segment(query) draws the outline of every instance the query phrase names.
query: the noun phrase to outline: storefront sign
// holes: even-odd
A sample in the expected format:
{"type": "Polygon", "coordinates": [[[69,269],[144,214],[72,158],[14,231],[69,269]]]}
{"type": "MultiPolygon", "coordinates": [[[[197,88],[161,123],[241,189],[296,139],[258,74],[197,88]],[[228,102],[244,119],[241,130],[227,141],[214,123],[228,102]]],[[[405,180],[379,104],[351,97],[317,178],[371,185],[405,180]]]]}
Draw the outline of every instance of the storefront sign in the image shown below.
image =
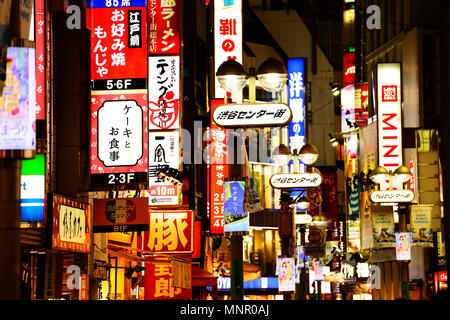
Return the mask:
{"type": "Polygon", "coordinates": [[[371,210],[372,220],[374,239],[374,244],[375,248],[395,247],[395,233],[394,229],[393,208],[390,206],[381,206],[377,207],[372,207],[371,210]]]}
{"type": "MultiPolygon", "coordinates": [[[[211,220],[210,230],[211,234],[224,234],[224,204],[225,200],[224,187],[224,181],[228,176],[228,148],[227,144],[228,134],[226,129],[217,126],[211,118],[210,142],[208,146],[209,150],[209,157],[208,162],[210,170],[209,176],[210,190],[208,197],[210,200],[210,222],[211,220]]],[[[221,99],[213,99],[211,102],[211,114],[213,114],[216,107],[224,101],[221,99]]]]}
{"type": "Polygon", "coordinates": [[[181,105],[180,96],[180,56],[149,56],[149,82],[148,86],[149,90],[149,130],[167,130],[180,128],[180,109],[181,105]]]}
{"type": "Polygon", "coordinates": [[[193,229],[194,224],[193,211],[189,210],[174,210],[156,211],[150,210],[149,215],[150,219],[149,232],[145,232],[145,242],[147,245],[147,250],[152,252],[181,253],[192,253],[194,248],[193,237],[194,234],[193,229]]]}
{"type": "Polygon", "coordinates": [[[91,100],[91,155],[90,159],[91,173],[91,184],[96,185],[106,184],[111,185],[141,183],[147,183],[148,145],[146,102],[146,90],[141,93],[129,93],[125,91],[116,94],[92,95],[91,100]]]}
{"type": "Polygon", "coordinates": [[[36,88],[35,49],[22,47],[8,47],[7,52],[7,62],[5,87],[3,89],[3,93],[0,97],[0,150],[35,150],[36,146],[36,121],[35,100],[36,88]]]}
{"type": "Polygon", "coordinates": [[[238,231],[245,232],[249,230],[249,213],[244,211],[245,185],[243,181],[232,181],[228,182],[224,182],[224,190],[225,198],[224,209],[225,219],[224,232],[236,232],[238,231]]]}
{"type": "Polygon", "coordinates": [[[408,190],[386,190],[384,191],[374,191],[370,193],[370,198],[372,202],[379,203],[392,203],[407,202],[411,202],[414,198],[414,194],[412,191],[408,190]]]}
{"type": "Polygon", "coordinates": [[[293,258],[278,258],[279,269],[278,280],[278,292],[295,292],[295,271],[296,273],[295,263],[293,258]]]}
{"type": "Polygon", "coordinates": [[[213,119],[216,124],[221,127],[230,128],[239,127],[237,128],[252,127],[278,127],[283,126],[290,122],[292,118],[292,112],[288,105],[279,103],[271,103],[269,104],[262,103],[258,104],[227,104],[216,107],[213,113],[213,119]]]}
{"type": "Polygon", "coordinates": [[[396,243],[396,260],[401,261],[411,260],[411,234],[406,232],[401,232],[403,233],[395,233],[396,243]]]}
{"type": "Polygon", "coordinates": [[[88,300],[88,275],[86,274],[82,274],[80,277],[80,281],[79,296],[79,300],[88,300]]]}
{"type": "Polygon", "coordinates": [[[141,7],[146,5],[146,0],[88,0],[89,7],[92,8],[108,8],[137,7],[141,7]]]}
{"type": "Polygon", "coordinates": [[[432,217],[433,205],[412,205],[411,208],[411,216],[410,220],[412,241],[412,245],[418,247],[433,247],[432,217]]]}
{"type": "Polygon", "coordinates": [[[21,222],[31,222],[44,221],[44,211],[45,189],[45,155],[41,154],[36,154],[34,159],[26,160],[22,160],[21,177],[21,222]]]}
{"type": "Polygon", "coordinates": [[[192,266],[191,261],[171,257],[170,259],[172,268],[172,285],[174,288],[191,289],[192,287],[191,282],[192,266]]]}
{"type": "MultiPolygon", "coordinates": [[[[289,124],[289,147],[292,152],[301,150],[305,142],[305,87],[306,75],[305,71],[306,63],[306,59],[302,58],[298,58],[294,59],[288,59],[288,83],[287,81],[288,89],[288,103],[292,111],[293,118],[289,124]]],[[[299,172],[305,172],[305,165],[298,159],[300,165],[299,168],[299,172]]],[[[290,166],[290,172],[293,172],[293,166],[290,166]]]]}
{"type": "Polygon", "coordinates": [[[162,170],[170,168],[178,170],[180,169],[180,162],[179,131],[154,131],[149,133],[149,188],[146,193],[149,198],[149,206],[178,206],[181,200],[181,184],[176,185],[167,179],[165,179],[158,177],[158,173],[162,170]]]}
{"type": "Polygon", "coordinates": [[[355,85],[350,85],[341,89],[341,131],[344,133],[357,129],[355,118],[355,85]]]}
{"type": "Polygon", "coordinates": [[[282,189],[285,188],[296,188],[315,187],[319,186],[322,182],[322,176],[317,173],[293,173],[289,174],[277,174],[273,175],[270,179],[270,185],[274,188],[282,189]]]}
{"type": "MultiPolygon", "coordinates": [[[[214,59],[215,65],[214,74],[216,73],[220,65],[229,59],[233,59],[242,64],[243,62],[243,35],[242,0],[219,0],[214,2],[214,52],[215,54],[214,59]]],[[[215,98],[224,98],[226,94],[225,90],[221,88],[220,84],[216,77],[215,84],[215,98]]],[[[237,93],[235,101],[240,101],[241,99],[237,93]]]]}
{"type": "Polygon", "coordinates": [[[49,226],[52,237],[52,248],[83,253],[89,253],[91,240],[90,231],[90,205],[55,194],[49,193],[47,199],[48,221],[53,221],[52,225],[49,226]]]}
{"type": "Polygon", "coordinates": [[[45,116],[46,110],[45,106],[46,104],[45,100],[46,96],[45,69],[45,0],[35,0],[35,26],[34,24],[35,32],[36,66],[36,120],[45,120],[45,116]]]}
{"type": "Polygon", "coordinates": [[[393,171],[403,164],[402,153],[402,139],[401,104],[402,100],[401,75],[400,63],[380,63],[377,68],[378,92],[378,130],[379,152],[379,165],[384,167],[388,170],[393,171]]]}
{"type": "Polygon", "coordinates": [[[150,55],[155,54],[179,54],[180,52],[181,4],[182,6],[182,0],[161,1],[153,0],[148,0],[148,17],[149,29],[148,52],[150,55]]]}
{"type": "Polygon", "coordinates": [[[148,231],[149,218],[148,215],[148,198],[113,198],[111,199],[94,199],[94,220],[93,233],[119,232],[144,231],[148,231]]]}

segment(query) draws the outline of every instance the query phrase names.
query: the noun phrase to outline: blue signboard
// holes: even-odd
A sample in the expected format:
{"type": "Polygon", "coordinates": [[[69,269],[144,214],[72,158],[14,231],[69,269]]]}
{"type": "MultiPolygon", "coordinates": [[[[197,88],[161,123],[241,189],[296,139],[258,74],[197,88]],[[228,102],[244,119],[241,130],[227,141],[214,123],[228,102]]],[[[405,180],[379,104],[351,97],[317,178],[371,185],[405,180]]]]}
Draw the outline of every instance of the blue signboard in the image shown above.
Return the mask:
{"type": "Polygon", "coordinates": [[[146,7],[146,0],[88,0],[88,4],[90,8],[111,8],[130,7],[146,7]]]}
{"type": "Polygon", "coordinates": [[[21,177],[21,222],[36,222],[44,220],[44,209],[45,187],[45,156],[41,154],[36,154],[34,159],[26,160],[22,160],[21,177]]]}
{"type": "MultiPolygon", "coordinates": [[[[289,125],[289,147],[292,153],[296,149],[298,153],[305,142],[305,59],[303,58],[288,59],[288,104],[292,110],[293,116],[291,123],[289,125]]],[[[305,172],[305,165],[298,158],[299,164],[299,172],[305,172]]],[[[290,171],[291,173],[294,169],[292,159],[289,165],[290,171]]]]}
{"type": "Polygon", "coordinates": [[[224,212],[225,221],[224,230],[226,232],[231,232],[240,231],[244,232],[249,230],[249,216],[248,212],[245,212],[244,209],[245,185],[243,181],[231,181],[227,182],[224,182],[224,195],[225,193],[224,212]]]}

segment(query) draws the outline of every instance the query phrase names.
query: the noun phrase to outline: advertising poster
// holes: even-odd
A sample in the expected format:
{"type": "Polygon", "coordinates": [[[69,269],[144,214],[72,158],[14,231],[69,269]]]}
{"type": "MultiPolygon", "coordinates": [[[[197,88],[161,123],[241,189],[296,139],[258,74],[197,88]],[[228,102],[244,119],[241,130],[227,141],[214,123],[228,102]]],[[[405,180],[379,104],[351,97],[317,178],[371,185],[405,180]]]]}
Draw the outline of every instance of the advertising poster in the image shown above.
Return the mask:
{"type": "Polygon", "coordinates": [[[249,213],[244,211],[245,183],[242,181],[232,181],[228,182],[224,182],[224,195],[225,193],[224,212],[225,221],[224,230],[225,232],[229,232],[240,231],[245,232],[249,230],[249,213]]]}
{"type": "Polygon", "coordinates": [[[9,47],[7,50],[7,67],[5,87],[3,89],[3,93],[0,98],[0,150],[34,150],[36,147],[36,137],[35,84],[35,49],[22,47],[9,47]]]}
{"type": "Polygon", "coordinates": [[[411,234],[406,232],[402,233],[397,233],[395,234],[396,242],[396,260],[400,261],[411,260],[411,234]]]}
{"type": "Polygon", "coordinates": [[[390,206],[379,206],[371,208],[372,222],[373,227],[374,247],[377,248],[395,248],[395,236],[393,214],[393,208],[390,206]]]}
{"type": "Polygon", "coordinates": [[[194,249],[194,243],[193,239],[194,235],[194,218],[193,211],[189,210],[171,210],[157,211],[149,210],[149,231],[144,233],[144,242],[147,247],[143,249],[153,252],[166,253],[192,253],[194,249]]]}
{"type": "Polygon", "coordinates": [[[357,128],[355,121],[355,85],[350,85],[341,89],[341,131],[344,133],[349,132],[357,128]]]}
{"type": "Polygon", "coordinates": [[[45,155],[41,154],[36,154],[34,159],[22,160],[21,175],[21,222],[31,222],[44,221],[45,182],[45,155]]]}
{"type": "Polygon", "coordinates": [[[373,230],[371,214],[371,208],[370,204],[371,204],[369,197],[369,192],[361,192],[361,203],[360,207],[361,217],[361,246],[363,250],[372,248],[374,247],[373,230]]]}
{"type": "Polygon", "coordinates": [[[295,291],[295,276],[296,272],[295,263],[293,258],[278,258],[279,269],[278,278],[278,290],[281,294],[281,292],[291,292],[295,291]]]}
{"type": "Polygon", "coordinates": [[[49,225],[52,241],[51,245],[53,249],[58,249],[83,253],[89,253],[91,240],[90,230],[91,212],[90,206],[89,204],[70,199],[66,197],[49,193],[47,199],[47,203],[48,221],[53,221],[53,225],[49,225]]]}
{"type": "Polygon", "coordinates": [[[148,215],[148,198],[113,198],[109,199],[94,199],[93,233],[120,232],[143,231],[148,231],[149,218],[148,215]]]}
{"type": "Polygon", "coordinates": [[[109,185],[139,183],[146,183],[148,179],[147,167],[148,163],[148,144],[146,102],[146,93],[134,93],[123,91],[115,94],[111,92],[104,94],[98,95],[93,92],[91,99],[91,153],[90,162],[91,184],[96,185],[105,184],[109,185]]]}
{"type": "Polygon", "coordinates": [[[412,205],[411,208],[410,228],[412,239],[412,246],[421,247],[433,247],[432,217],[433,206],[421,205],[412,205]]]}
{"type": "Polygon", "coordinates": [[[149,198],[149,206],[176,206],[180,203],[181,197],[181,184],[174,185],[174,183],[163,177],[159,177],[158,174],[162,171],[170,169],[179,170],[180,168],[180,149],[179,142],[180,138],[179,131],[175,130],[176,131],[153,131],[149,133],[149,189],[145,192],[149,198]]]}

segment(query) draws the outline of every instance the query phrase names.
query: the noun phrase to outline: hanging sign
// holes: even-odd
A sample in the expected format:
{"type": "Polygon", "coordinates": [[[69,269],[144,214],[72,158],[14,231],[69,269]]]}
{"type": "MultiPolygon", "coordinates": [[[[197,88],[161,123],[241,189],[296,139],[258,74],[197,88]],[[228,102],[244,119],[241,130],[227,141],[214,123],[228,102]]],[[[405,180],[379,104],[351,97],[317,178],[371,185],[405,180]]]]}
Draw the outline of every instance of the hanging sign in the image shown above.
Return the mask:
{"type": "Polygon", "coordinates": [[[224,183],[224,192],[225,196],[224,211],[225,220],[224,231],[227,232],[238,232],[236,231],[247,232],[249,229],[249,213],[244,211],[245,183],[242,181],[230,181],[224,183]]]}
{"type": "Polygon", "coordinates": [[[94,199],[94,219],[93,232],[96,233],[117,232],[148,231],[148,198],[113,198],[111,199],[94,199]]]}
{"type": "Polygon", "coordinates": [[[322,176],[317,173],[288,173],[284,174],[276,174],[270,177],[270,185],[274,188],[280,189],[287,188],[297,188],[314,187],[318,187],[322,182],[322,176]]]}
{"type": "Polygon", "coordinates": [[[179,171],[180,167],[179,131],[155,131],[149,133],[149,188],[146,192],[149,199],[149,206],[175,206],[179,205],[181,196],[181,184],[175,184],[168,179],[165,179],[157,175],[160,172],[171,168],[179,171]]]}
{"type": "Polygon", "coordinates": [[[91,184],[96,185],[106,184],[111,185],[141,183],[147,183],[148,145],[146,103],[146,93],[136,94],[123,92],[118,94],[98,95],[93,95],[91,99],[91,155],[90,159],[91,175],[91,184]]]}
{"type": "Polygon", "coordinates": [[[344,52],[343,66],[344,76],[344,84],[348,85],[350,84],[354,84],[355,82],[356,71],[355,62],[355,52],[344,52]]]}
{"type": "Polygon", "coordinates": [[[411,260],[411,234],[406,232],[401,232],[403,233],[397,233],[395,234],[396,242],[396,260],[400,261],[411,260]]]}
{"type": "Polygon", "coordinates": [[[414,193],[412,191],[408,190],[386,190],[382,191],[374,191],[370,193],[370,198],[372,202],[379,203],[392,203],[405,202],[409,202],[413,201],[414,197],[414,193]]]}
{"type": "Polygon", "coordinates": [[[355,118],[355,85],[351,84],[341,89],[341,131],[344,133],[357,129],[355,118]]]}
{"type": "Polygon", "coordinates": [[[45,155],[41,154],[36,154],[34,159],[22,160],[21,175],[21,222],[31,222],[44,221],[44,211],[45,189],[45,155]]]}
{"type": "Polygon", "coordinates": [[[291,292],[295,291],[295,275],[296,271],[295,262],[293,258],[278,258],[279,271],[278,276],[278,292],[291,292]]]}
{"type": "Polygon", "coordinates": [[[358,128],[365,127],[368,123],[368,119],[369,115],[368,110],[368,83],[359,83],[355,85],[355,92],[354,90],[355,98],[355,123],[358,128]]]}
{"type": "Polygon", "coordinates": [[[374,244],[375,248],[395,247],[395,234],[394,230],[393,209],[391,206],[380,206],[378,207],[371,207],[372,222],[374,239],[374,244]]]}
{"type": "Polygon", "coordinates": [[[45,78],[45,0],[35,0],[35,38],[36,60],[36,120],[45,120],[46,105],[45,98],[46,89],[45,78]]]}
{"type": "Polygon", "coordinates": [[[288,105],[279,103],[261,103],[259,104],[227,104],[216,107],[213,113],[213,119],[216,124],[221,127],[230,128],[237,127],[241,128],[248,127],[279,127],[288,124],[292,118],[292,112],[288,105]]]}
{"type": "Polygon", "coordinates": [[[51,235],[51,245],[53,249],[58,249],[83,253],[89,253],[91,240],[90,233],[90,205],[55,194],[49,193],[47,199],[47,206],[48,216],[47,221],[52,221],[53,223],[49,225],[49,231],[51,235]]]}
{"type": "Polygon", "coordinates": [[[433,247],[432,215],[433,207],[432,205],[412,205],[411,208],[411,216],[410,220],[412,241],[412,245],[418,247],[433,247]]]}
{"type": "Polygon", "coordinates": [[[377,67],[378,110],[378,127],[379,161],[379,165],[384,167],[389,170],[393,171],[403,164],[402,155],[402,132],[401,109],[402,94],[401,81],[401,68],[400,63],[379,63],[377,67]]]}
{"type": "Polygon", "coordinates": [[[149,130],[176,129],[180,128],[180,56],[149,56],[149,82],[148,86],[149,90],[149,130]]]}
{"type": "Polygon", "coordinates": [[[193,238],[194,218],[193,211],[189,210],[172,210],[156,211],[150,210],[149,215],[149,231],[144,233],[145,243],[148,251],[162,253],[192,253],[194,248],[193,238]]]}

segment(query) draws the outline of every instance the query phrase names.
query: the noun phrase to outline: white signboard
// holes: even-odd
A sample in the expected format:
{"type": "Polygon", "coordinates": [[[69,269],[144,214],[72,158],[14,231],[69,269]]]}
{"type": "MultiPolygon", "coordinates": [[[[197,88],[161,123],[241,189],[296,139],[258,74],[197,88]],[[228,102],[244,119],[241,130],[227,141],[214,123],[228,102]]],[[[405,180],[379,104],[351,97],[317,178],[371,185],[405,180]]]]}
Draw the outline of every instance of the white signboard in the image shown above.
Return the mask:
{"type": "Polygon", "coordinates": [[[180,158],[179,135],[179,131],[158,131],[149,133],[149,190],[147,191],[149,199],[149,206],[174,205],[178,205],[179,203],[181,189],[180,185],[176,185],[167,180],[164,180],[158,176],[159,171],[167,168],[180,169],[180,158]]]}
{"type": "Polygon", "coordinates": [[[270,179],[270,183],[272,187],[280,189],[285,188],[299,188],[314,187],[318,187],[322,182],[322,176],[317,173],[288,173],[284,174],[277,174],[273,175],[270,179]]]}
{"type": "Polygon", "coordinates": [[[412,191],[408,190],[386,190],[384,191],[374,191],[370,194],[370,198],[373,202],[378,203],[388,203],[407,202],[411,202],[414,198],[414,194],[412,191]]]}
{"type": "MultiPolygon", "coordinates": [[[[242,0],[216,0],[214,3],[214,31],[215,55],[214,59],[215,63],[215,73],[216,73],[220,65],[229,59],[233,59],[242,64],[243,64],[243,48],[242,7],[242,0]]],[[[216,77],[215,82],[215,98],[225,98],[226,92],[221,87],[216,77]]],[[[242,93],[233,93],[233,100],[239,102],[242,100],[242,93]]]]}
{"type": "Polygon", "coordinates": [[[402,96],[400,63],[379,63],[377,71],[378,91],[378,128],[379,150],[379,165],[384,167],[388,170],[393,171],[402,165],[402,133],[401,110],[401,102],[402,96]]]}
{"type": "Polygon", "coordinates": [[[136,165],[143,154],[143,114],[142,109],[135,100],[116,100],[114,101],[105,101],[103,105],[99,109],[97,113],[98,129],[98,157],[106,167],[128,166],[132,166],[136,165]]]}
{"type": "Polygon", "coordinates": [[[86,218],[84,209],[77,208],[64,205],[60,205],[59,215],[60,213],[59,222],[59,233],[60,241],[76,243],[81,244],[85,244],[85,239],[86,229],[85,222],[86,218]]]}
{"type": "Polygon", "coordinates": [[[148,86],[149,116],[149,130],[161,130],[176,129],[180,128],[180,63],[179,56],[150,56],[148,66],[148,86]]]}
{"type": "Polygon", "coordinates": [[[227,104],[216,107],[213,113],[213,120],[218,126],[225,127],[260,127],[283,126],[290,122],[292,118],[292,112],[288,105],[279,103],[263,103],[259,104],[227,104]]]}

